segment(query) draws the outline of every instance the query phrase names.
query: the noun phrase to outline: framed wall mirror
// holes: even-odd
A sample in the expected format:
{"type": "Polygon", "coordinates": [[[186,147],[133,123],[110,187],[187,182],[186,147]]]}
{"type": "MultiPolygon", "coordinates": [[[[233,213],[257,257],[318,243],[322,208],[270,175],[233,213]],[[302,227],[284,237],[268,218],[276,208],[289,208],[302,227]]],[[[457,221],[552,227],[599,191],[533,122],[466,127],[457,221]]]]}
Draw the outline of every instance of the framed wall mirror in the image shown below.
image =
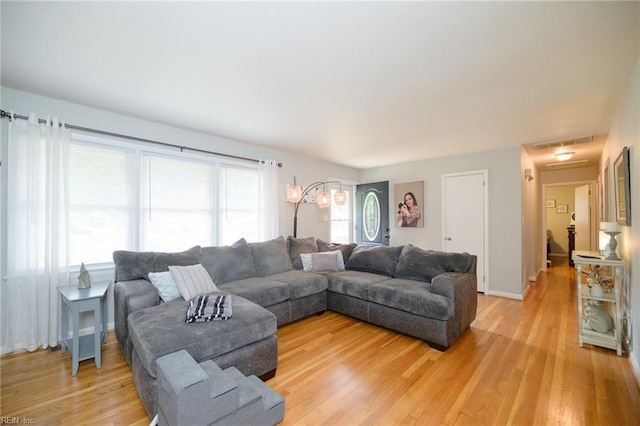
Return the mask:
{"type": "Polygon", "coordinates": [[[615,209],[616,221],[621,224],[631,226],[631,209],[630,196],[631,192],[630,187],[630,166],[629,162],[630,158],[628,147],[624,147],[621,153],[616,160],[614,164],[614,182],[615,204],[615,209]]]}

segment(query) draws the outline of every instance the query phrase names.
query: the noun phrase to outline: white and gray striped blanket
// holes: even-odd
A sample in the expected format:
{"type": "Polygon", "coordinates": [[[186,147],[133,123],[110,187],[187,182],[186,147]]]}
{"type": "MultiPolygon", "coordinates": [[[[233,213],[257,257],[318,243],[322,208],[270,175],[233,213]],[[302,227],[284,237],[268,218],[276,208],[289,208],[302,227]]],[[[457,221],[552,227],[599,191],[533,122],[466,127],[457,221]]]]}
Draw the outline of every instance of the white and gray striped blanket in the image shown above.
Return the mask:
{"type": "Polygon", "coordinates": [[[189,323],[198,322],[203,322],[217,320],[228,320],[232,315],[232,303],[231,295],[210,294],[210,295],[199,296],[190,301],[185,322],[189,323]]]}

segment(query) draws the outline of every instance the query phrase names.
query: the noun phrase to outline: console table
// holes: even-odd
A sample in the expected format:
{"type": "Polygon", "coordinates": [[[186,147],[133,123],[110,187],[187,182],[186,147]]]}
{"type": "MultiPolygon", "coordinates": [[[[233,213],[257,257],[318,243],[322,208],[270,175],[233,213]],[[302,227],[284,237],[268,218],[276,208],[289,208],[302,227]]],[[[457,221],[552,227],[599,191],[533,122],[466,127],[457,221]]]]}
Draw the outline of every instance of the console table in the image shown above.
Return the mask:
{"type": "Polygon", "coordinates": [[[574,251],[572,257],[577,269],[576,273],[578,314],[578,339],[580,348],[586,343],[616,350],[618,356],[622,355],[623,330],[622,323],[627,319],[622,316],[622,293],[624,262],[620,260],[608,260],[597,252],[581,251],[574,251]],[[604,307],[612,319],[613,326],[609,331],[595,329],[586,322],[586,309],[589,304],[597,304],[604,307]],[[603,275],[609,277],[613,282],[611,292],[599,294],[591,293],[586,277],[582,276],[584,272],[595,267],[600,268],[603,275]]]}
{"type": "Polygon", "coordinates": [[[110,283],[105,284],[96,284],[89,288],[80,289],[75,286],[69,285],[56,287],[61,296],[60,311],[61,331],[62,339],[61,350],[63,354],[68,348],[72,355],[72,375],[76,376],[80,361],[95,358],[96,369],[101,367],[101,343],[107,340],[107,291],[110,283]],[[79,320],[80,312],[93,311],[95,332],[91,335],[79,336],[79,320]],[[71,312],[71,319],[73,331],[73,336],[68,338],[69,312],[71,312]]]}

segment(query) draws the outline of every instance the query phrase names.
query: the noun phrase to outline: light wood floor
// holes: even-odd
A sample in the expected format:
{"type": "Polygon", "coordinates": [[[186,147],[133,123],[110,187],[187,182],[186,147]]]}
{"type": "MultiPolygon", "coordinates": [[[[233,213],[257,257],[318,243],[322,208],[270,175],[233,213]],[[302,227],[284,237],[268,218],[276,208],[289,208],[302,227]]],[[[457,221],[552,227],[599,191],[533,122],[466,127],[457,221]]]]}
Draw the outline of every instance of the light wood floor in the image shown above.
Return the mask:
{"type": "MultiPolygon", "coordinates": [[[[330,312],[279,328],[279,363],[277,375],[267,383],[287,398],[284,425],[419,424],[506,424],[529,425],[550,424],[625,425],[640,424],[640,392],[626,356],[618,357],[614,351],[588,346],[579,349],[577,343],[574,271],[565,265],[551,268],[541,275],[524,302],[479,295],[478,316],[471,328],[446,353],[435,351],[422,341],[330,312]]],[[[139,400],[127,365],[119,351],[114,334],[110,333],[108,343],[103,346],[103,365],[98,371],[91,360],[82,362],[77,377],[71,377],[71,355],[45,351],[6,355],[1,358],[1,416],[20,417],[21,425],[25,418],[41,425],[57,424],[144,425],[150,422],[139,400]]]]}

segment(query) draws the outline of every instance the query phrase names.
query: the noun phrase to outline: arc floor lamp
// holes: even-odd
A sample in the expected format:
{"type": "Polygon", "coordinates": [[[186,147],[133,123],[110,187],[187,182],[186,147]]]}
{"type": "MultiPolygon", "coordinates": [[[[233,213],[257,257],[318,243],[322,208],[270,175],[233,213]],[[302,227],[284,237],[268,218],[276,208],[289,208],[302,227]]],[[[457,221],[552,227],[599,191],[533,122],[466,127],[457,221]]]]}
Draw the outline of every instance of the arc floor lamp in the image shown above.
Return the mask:
{"type": "Polygon", "coordinates": [[[326,184],[340,184],[340,189],[335,193],[334,200],[337,205],[344,205],[347,201],[347,193],[341,189],[341,181],[327,181],[315,182],[303,189],[297,184],[295,176],[293,185],[289,185],[287,189],[287,201],[291,203],[295,204],[293,226],[293,237],[297,237],[297,222],[298,210],[300,205],[308,194],[322,186],[323,190],[316,197],[316,201],[319,208],[328,208],[331,204],[331,194],[326,191],[326,184]]]}

